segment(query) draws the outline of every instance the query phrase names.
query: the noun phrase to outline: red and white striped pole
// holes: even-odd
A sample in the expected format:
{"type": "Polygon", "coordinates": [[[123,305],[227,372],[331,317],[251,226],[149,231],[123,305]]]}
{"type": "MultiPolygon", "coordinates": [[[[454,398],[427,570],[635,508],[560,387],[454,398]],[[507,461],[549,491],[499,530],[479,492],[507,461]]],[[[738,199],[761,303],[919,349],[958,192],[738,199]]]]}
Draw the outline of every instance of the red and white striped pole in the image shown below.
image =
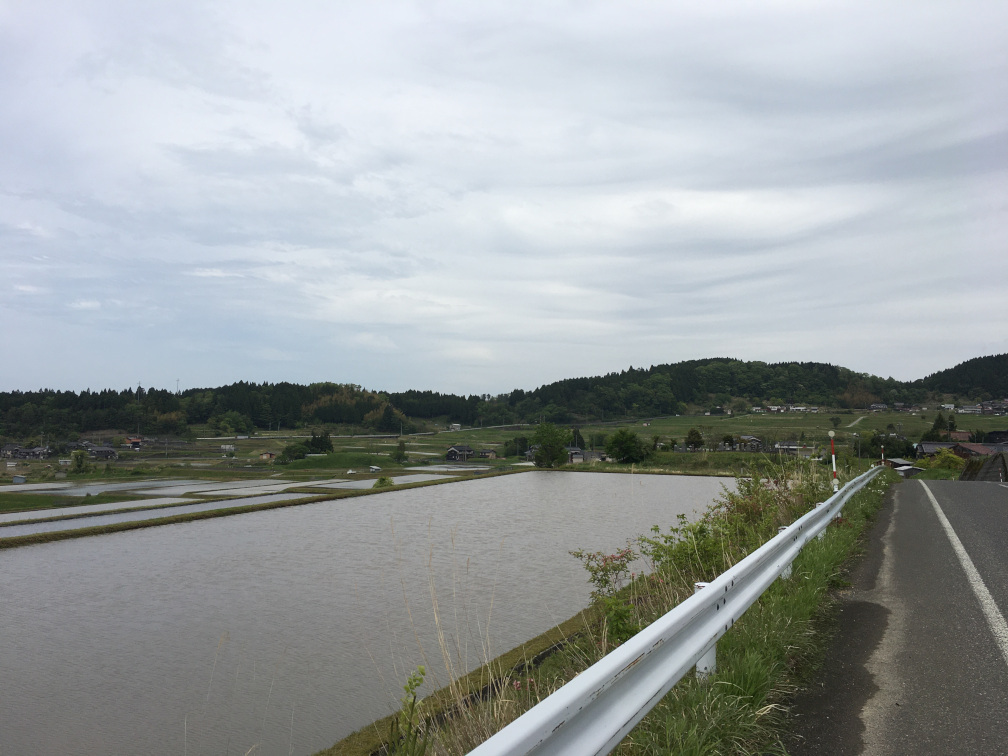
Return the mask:
{"type": "Polygon", "coordinates": [[[833,489],[834,493],[837,493],[839,489],[837,474],[835,451],[834,442],[835,432],[830,429],[829,434],[831,445],[831,451],[833,474],[833,489]]]}

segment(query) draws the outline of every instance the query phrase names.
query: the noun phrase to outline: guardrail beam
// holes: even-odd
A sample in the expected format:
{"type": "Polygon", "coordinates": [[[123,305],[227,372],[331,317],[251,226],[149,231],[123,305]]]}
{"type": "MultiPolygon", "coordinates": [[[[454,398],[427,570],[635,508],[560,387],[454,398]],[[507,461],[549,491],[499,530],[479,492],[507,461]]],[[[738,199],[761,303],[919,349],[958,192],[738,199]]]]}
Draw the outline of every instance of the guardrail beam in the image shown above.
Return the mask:
{"type": "MultiPolygon", "coordinates": [[[[705,650],[695,666],[695,674],[698,679],[705,679],[716,672],[716,639],[707,650],[705,650]]],[[[708,582],[695,582],[695,593],[699,593],[710,585],[708,582]]]]}
{"type": "Polygon", "coordinates": [[[598,756],[609,753],[675,684],[695,666],[698,677],[716,672],[716,642],[778,577],[789,577],[792,563],[807,542],[822,533],[833,518],[838,517],[846,501],[882,469],[876,467],[858,477],[708,584],[697,583],[695,593],[472,751],[469,756],[524,756],[552,754],[571,756],[598,756]]]}

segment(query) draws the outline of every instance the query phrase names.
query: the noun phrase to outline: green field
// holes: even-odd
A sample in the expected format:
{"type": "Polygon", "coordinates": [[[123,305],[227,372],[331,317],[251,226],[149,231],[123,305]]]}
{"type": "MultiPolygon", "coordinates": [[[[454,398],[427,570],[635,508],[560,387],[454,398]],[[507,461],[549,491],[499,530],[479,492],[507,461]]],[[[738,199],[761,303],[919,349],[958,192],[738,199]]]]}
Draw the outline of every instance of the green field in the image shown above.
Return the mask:
{"type": "MultiPolygon", "coordinates": [[[[499,456],[495,460],[474,458],[469,465],[506,468],[525,461],[523,457],[502,458],[504,442],[521,436],[531,442],[535,432],[535,425],[488,427],[403,436],[409,461],[402,465],[393,464],[390,456],[396,449],[399,439],[394,436],[331,436],[334,452],[323,457],[311,457],[285,465],[260,458],[265,453],[280,454],[287,445],[308,440],[312,432],[327,430],[322,426],[278,433],[261,433],[245,438],[205,438],[164,448],[146,447],[140,451],[122,451],[118,460],[110,463],[98,462],[84,480],[126,476],[158,477],[163,476],[230,479],[276,475],[295,480],[344,475],[351,468],[367,477],[370,465],[377,465],[386,473],[412,467],[443,463],[449,446],[465,444],[477,451],[490,449],[499,456]]],[[[937,412],[933,410],[915,414],[891,412],[837,412],[696,416],[677,416],[580,425],[586,448],[603,450],[604,439],[623,427],[637,434],[650,447],[656,439],[667,449],[670,439],[681,445],[690,429],[697,428],[710,446],[716,446],[724,436],[752,435],[762,439],[767,456],[776,442],[792,441],[820,451],[828,450],[832,418],[838,418],[835,441],[838,461],[867,457],[866,442],[874,433],[895,433],[915,442],[931,427],[937,412]]],[[[751,456],[725,452],[675,453],[663,451],[643,465],[656,471],[731,474],[745,471],[751,456]]],[[[30,484],[59,478],[59,467],[54,460],[23,462],[0,478],[0,484],[10,481],[14,473],[26,475],[30,484]]],[[[1008,430],[1008,417],[956,415],[959,430],[1008,430]]]]}

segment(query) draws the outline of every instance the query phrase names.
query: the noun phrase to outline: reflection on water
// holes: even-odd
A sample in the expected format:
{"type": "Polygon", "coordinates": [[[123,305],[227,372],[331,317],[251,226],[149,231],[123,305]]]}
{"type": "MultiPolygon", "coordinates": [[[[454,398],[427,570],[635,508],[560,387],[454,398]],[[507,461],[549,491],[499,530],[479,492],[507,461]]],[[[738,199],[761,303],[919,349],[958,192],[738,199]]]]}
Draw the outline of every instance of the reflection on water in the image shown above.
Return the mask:
{"type": "Polygon", "coordinates": [[[301,506],[9,550],[0,553],[0,593],[3,607],[0,640],[0,753],[244,753],[257,742],[265,753],[312,753],[391,710],[409,669],[426,662],[431,685],[447,682],[434,628],[433,590],[452,663],[468,669],[569,617],[586,604],[590,588],[581,565],[566,553],[572,548],[614,549],[654,524],[673,524],[678,513],[706,507],[721,489],[722,479],[535,472],[301,506]]]}

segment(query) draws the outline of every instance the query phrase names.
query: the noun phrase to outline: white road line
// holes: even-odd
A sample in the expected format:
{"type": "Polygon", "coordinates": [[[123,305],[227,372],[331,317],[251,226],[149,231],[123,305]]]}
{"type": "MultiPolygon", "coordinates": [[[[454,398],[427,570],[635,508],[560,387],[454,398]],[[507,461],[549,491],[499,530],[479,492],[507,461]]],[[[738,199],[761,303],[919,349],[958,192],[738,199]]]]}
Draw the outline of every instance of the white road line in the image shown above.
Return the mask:
{"type": "Polygon", "coordinates": [[[937,500],[924,481],[919,480],[931,502],[941,524],[966,574],[972,588],[981,605],[982,610],[1005,662],[1008,666],[1008,625],[968,554],[942,510],[937,500]]]}

